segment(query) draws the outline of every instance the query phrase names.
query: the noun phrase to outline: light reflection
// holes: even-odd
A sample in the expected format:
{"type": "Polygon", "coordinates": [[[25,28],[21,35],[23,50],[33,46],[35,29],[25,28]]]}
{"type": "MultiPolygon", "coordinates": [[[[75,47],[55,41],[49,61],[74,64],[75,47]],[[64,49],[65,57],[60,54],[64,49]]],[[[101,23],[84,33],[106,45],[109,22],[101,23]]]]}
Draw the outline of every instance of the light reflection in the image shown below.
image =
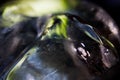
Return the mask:
{"type": "Polygon", "coordinates": [[[83,48],[81,47],[79,47],[77,48],[81,55],[80,56],[85,60],[87,60],[87,57],[90,57],[90,55],[89,51],[87,51],[83,48]]]}
{"type": "Polygon", "coordinates": [[[110,21],[108,24],[110,27],[110,29],[112,32],[113,33],[116,35],[118,35],[118,30],[115,26],[113,22],[110,21]]]}
{"type": "Polygon", "coordinates": [[[85,44],[83,43],[80,44],[84,47],[85,47],[85,44]]]}
{"type": "Polygon", "coordinates": [[[35,80],[35,79],[31,74],[27,74],[26,76],[26,80],[35,80]]]}
{"type": "Polygon", "coordinates": [[[90,54],[88,50],[87,53],[90,58],[90,54]]]}
{"type": "Polygon", "coordinates": [[[114,54],[113,55],[114,52],[108,49],[102,45],[100,45],[100,48],[102,57],[102,61],[105,66],[109,68],[115,64],[116,64],[117,59],[116,58],[114,54]]]}
{"type": "Polygon", "coordinates": [[[14,3],[16,4],[10,4],[6,6],[8,7],[6,7],[3,15],[8,14],[8,12],[12,13],[13,14],[21,14],[29,16],[40,16],[44,14],[47,14],[53,12],[51,13],[56,12],[67,10],[66,9],[66,5],[65,4],[67,3],[64,3],[64,0],[58,1],[60,0],[28,0],[30,1],[21,0],[20,2],[20,0],[17,2],[14,3]]]}
{"type": "Polygon", "coordinates": [[[26,18],[31,17],[39,17],[41,16],[50,14],[55,13],[64,12],[70,8],[67,4],[69,3],[66,3],[66,0],[20,0],[16,1],[14,0],[10,2],[3,6],[3,10],[2,17],[4,21],[5,19],[5,23],[3,20],[2,24],[5,26],[11,26],[21,21],[26,20],[26,18]]]}
{"type": "Polygon", "coordinates": [[[81,47],[78,48],[78,49],[82,54],[83,56],[87,56],[87,54],[85,50],[86,49],[84,49],[81,47]]]}

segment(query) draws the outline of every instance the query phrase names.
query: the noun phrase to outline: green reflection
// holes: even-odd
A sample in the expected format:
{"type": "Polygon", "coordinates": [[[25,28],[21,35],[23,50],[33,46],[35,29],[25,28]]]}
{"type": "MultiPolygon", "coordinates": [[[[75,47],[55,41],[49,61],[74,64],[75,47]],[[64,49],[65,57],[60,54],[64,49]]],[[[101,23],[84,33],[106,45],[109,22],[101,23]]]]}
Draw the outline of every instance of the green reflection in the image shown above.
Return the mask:
{"type": "Polygon", "coordinates": [[[37,49],[37,47],[34,47],[32,48],[26,53],[22,59],[20,59],[20,61],[11,69],[13,70],[10,70],[9,74],[7,76],[6,80],[14,80],[14,76],[16,75],[14,75],[17,70],[21,67],[23,63],[27,58],[28,56],[29,58],[29,55],[36,53],[37,49]]]}
{"type": "Polygon", "coordinates": [[[5,5],[4,5],[2,9],[3,9],[3,13],[2,16],[3,21],[1,23],[5,26],[11,26],[16,23],[24,20],[25,18],[26,20],[25,16],[34,17],[43,16],[41,15],[46,15],[54,13],[64,12],[71,8],[70,6],[73,6],[69,4],[71,3],[67,3],[67,0],[19,0],[17,1],[12,1],[5,5]]]}
{"type": "Polygon", "coordinates": [[[68,18],[64,15],[59,15],[61,16],[57,16],[52,18],[48,21],[48,25],[46,27],[45,33],[42,38],[41,40],[43,40],[47,38],[58,38],[56,39],[63,38],[67,38],[68,37],[67,34],[68,18]],[[53,19],[58,19],[59,21],[55,23],[55,20],[53,19]]]}

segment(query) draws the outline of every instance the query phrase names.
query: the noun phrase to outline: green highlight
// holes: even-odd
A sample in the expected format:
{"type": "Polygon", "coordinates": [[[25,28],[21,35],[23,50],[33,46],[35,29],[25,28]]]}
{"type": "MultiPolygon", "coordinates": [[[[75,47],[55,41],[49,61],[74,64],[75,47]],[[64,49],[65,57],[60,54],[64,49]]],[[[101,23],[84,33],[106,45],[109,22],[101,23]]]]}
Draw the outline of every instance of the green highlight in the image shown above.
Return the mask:
{"type": "Polygon", "coordinates": [[[85,31],[84,31],[86,35],[95,41],[98,42],[98,43],[103,45],[103,43],[99,36],[98,35],[98,39],[92,36],[89,32],[85,31]]]}
{"type": "Polygon", "coordinates": [[[62,37],[67,38],[67,26],[68,18],[65,16],[58,16],[59,20],[60,18],[62,22],[60,25],[59,24],[56,30],[56,33],[60,36],[64,36],[62,37]]]}
{"type": "Polygon", "coordinates": [[[14,80],[14,75],[17,70],[21,67],[23,63],[27,58],[29,55],[34,54],[37,50],[37,48],[35,47],[31,49],[30,49],[23,57],[12,69],[12,71],[11,69],[8,75],[7,74],[6,80],[14,80]]]}
{"type": "Polygon", "coordinates": [[[115,48],[115,47],[109,40],[102,36],[103,40],[109,45],[113,48],[115,48]]]}
{"type": "Polygon", "coordinates": [[[43,35],[42,40],[46,39],[46,38],[57,38],[57,39],[60,39],[60,38],[68,38],[68,36],[67,36],[67,26],[69,26],[67,25],[68,24],[68,18],[65,15],[60,15],[61,16],[54,17],[52,18],[48,21],[48,24],[45,31],[45,35],[43,35]],[[56,18],[60,20],[60,23],[56,23],[56,24],[54,24],[54,20],[56,18]],[[53,28],[52,28],[53,27],[53,28]],[[52,28],[52,29],[51,28],[52,28]]]}
{"type": "Polygon", "coordinates": [[[3,7],[4,11],[3,9],[2,19],[6,21],[3,21],[3,24],[5,24],[5,26],[10,26],[23,20],[24,20],[25,16],[34,17],[39,17],[45,15],[56,13],[63,12],[67,11],[70,7],[70,6],[67,2],[66,0],[19,0],[17,1],[13,1],[9,3],[4,6],[3,7]]]}

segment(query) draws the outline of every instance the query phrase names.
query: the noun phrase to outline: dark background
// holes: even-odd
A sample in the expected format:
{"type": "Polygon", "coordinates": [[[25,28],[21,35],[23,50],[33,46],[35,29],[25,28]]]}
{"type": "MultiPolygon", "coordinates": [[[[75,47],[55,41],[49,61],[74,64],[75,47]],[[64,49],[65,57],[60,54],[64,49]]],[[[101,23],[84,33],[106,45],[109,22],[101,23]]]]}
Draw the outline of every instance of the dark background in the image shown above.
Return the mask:
{"type": "Polygon", "coordinates": [[[116,22],[120,29],[120,0],[85,0],[88,1],[92,2],[100,6],[101,7],[110,14],[110,15],[116,22]]]}

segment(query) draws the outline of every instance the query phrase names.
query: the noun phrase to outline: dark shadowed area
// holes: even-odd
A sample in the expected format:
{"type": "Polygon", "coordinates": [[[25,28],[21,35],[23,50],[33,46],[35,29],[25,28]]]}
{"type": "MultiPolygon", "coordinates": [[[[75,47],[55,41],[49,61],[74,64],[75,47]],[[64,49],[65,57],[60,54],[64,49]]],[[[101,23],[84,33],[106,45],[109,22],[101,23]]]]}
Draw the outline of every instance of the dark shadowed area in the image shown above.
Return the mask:
{"type": "MultiPolygon", "coordinates": [[[[47,78],[41,80],[75,80],[73,79],[80,80],[89,80],[88,78],[91,78],[90,80],[93,80],[89,74],[87,74],[88,69],[84,68],[83,68],[83,66],[79,64],[82,68],[80,70],[80,66],[77,70],[73,57],[74,59],[76,56],[67,54],[65,53],[74,54],[74,52],[72,52],[73,46],[72,42],[64,43],[61,45],[59,42],[56,44],[51,41],[46,41],[47,42],[42,41],[40,45],[41,49],[44,54],[41,55],[39,52],[37,54],[33,54],[33,56],[28,58],[28,61],[24,62],[24,65],[28,65],[30,66],[30,70],[27,66],[25,69],[23,65],[21,68],[23,67],[23,73],[20,69],[21,73],[19,74],[24,73],[24,70],[29,69],[28,74],[31,69],[39,72],[39,70],[42,71],[43,69],[43,73],[47,72],[47,75],[49,72],[48,70],[54,69],[53,68],[54,66],[55,70],[52,71],[56,73],[56,67],[59,71],[58,72],[59,74],[50,79],[48,78],[52,75],[48,75],[47,78]],[[66,65],[72,60],[73,58],[73,61],[71,65],[66,65]],[[64,51],[63,47],[67,47],[66,50],[67,51],[64,51]],[[50,54],[49,54],[47,53],[52,53],[56,55],[54,56],[50,54]],[[49,67],[51,68],[47,70],[47,68],[45,67],[49,67]],[[56,53],[53,51],[57,49],[56,53]],[[42,66],[42,67],[40,70],[39,67],[42,66]],[[82,74],[81,75],[80,77],[78,74],[82,74]],[[82,79],[83,76],[81,76],[84,75],[84,78],[82,79]],[[49,51],[49,47],[51,51],[49,51]],[[62,65],[64,66],[61,67],[61,64],[62,65]],[[60,54],[55,54],[57,53],[59,53],[60,54]],[[38,61],[41,60],[42,62],[38,61]],[[50,64],[55,63],[52,65],[50,64]],[[79,73],[82,72],[83,70],[83,73],[79,73]],[[34,61],[32,59],[33,57],[34,61]],[[64,45],[66,44],[67,46],[64,45]],[[42,64],[37,64],[40,63],[42,64]],[[60,66],[59,65],[60,62],[60,66]],[[63,73],[62,71],[63,69],[63,73]],[[72,69],[72,73],[71,71],[72,69]],[[62,78],[61,76],[62,74],[62,78]],[[71,76],[72,74],[72,78],[71,76]],[[58,78],[59,75],[59,79],[58,78]],[[67,75],[67,79],[66,77],[67,75]]],[[[7,72],[9,68],[9,66],[15,62],[15,60],[18,60],[18,56],[22,57],[20,56],[23,56],[18,53],[20,53],[30,44],[35,41],[37,35],[40,30],[42,34],[41,25],[43,29],[43,27],[47,20],[44,21],[41,18],[39,21],[38,17],[36,18],[31,18],[30,20],[24,21],[13,26],[13,28],[0,28],[0,71],[2,71],[0,74],[0,76],[7,72]],[[40,22],[41,19],[41,24],[40,22]],[[38,26],[37,24],[38,22],[38,26]],[[37,26],[37,30],[36,28],[37,26]]],[[[115,45],[116,49],[118,52],[120,58],[120,50],[119,52],[120,47],[119,43],[120,39],[120,37],[118,34],[120,34],[119,30],[117,36],[113,29],[117,29],[118,31],[117,25],[120,29],[120,18],[119,13],[120,15],[119,9],[120,1],[118,0],[106,0],[102,1],[92,0],[85,0],[93,3],[97,4],[95,5],[84,2],[79,6],[79,5],[75,7],[76,13],[84,19],[90,25],[95,27],[99,34],[107,38],[115,45]],[[104,10],[103,10],[100,8],[101,6],[104,10]],[[104,12],[105,9],[106,12],[104,12]],[[110,16],[108,15],[109,13],[110,15],[110,16]],[[115,23],[114,21],[115,19],[115,23]]],[[[94,80],[116,80],[120,80],[119,75],[120,77],[120,70],[119,72],[120,67],[120,63],[119,63],[111,68],[111,69],[107,71],[103,64],[102,65],[103,68],[101,68],[101,63],[100,66],[96,65],[98,61],[100,60],[95,58],[98,56],[95,56],[96,54],[94,56],[94,58],[90,61],[92,65],[92,61],[95,65],[90,66],[90,69],[97,66],[99,68],[100,68],[100,71],[103,71],[101,75],[97,78],[97,76],[94,80]],[[99,77],[102,77],[102,79],[99,79],[99,77]],[[106,71],[104,72],[104,67],[106,71]]],[[[73,30],[74,32],[73,37],[75,34],[75,39],[77,39],[76,36],[77,30],[78,29],[78,33],[79,31],[78,27],[77,29],[73,28],[72,30],[71,27],[69,31],[68,31],[70,35],[68,36],[71,36],[73,30]],[[76,30],[76,32],[75,33],[74,29],[76,30]]],[[[73,26],[78,26],[77,24],[77,20],[73,17],[69,16],[73,20],[75,21],[76,20],[76,23],[73,22],[69,23],[73,26]]],[[[1,6],[7,2],[12,1],[10,0],[5,0],[1,2],[0,5],[1,6]]],[[[99,48],[96,47],[91,50],[92,53],[97,53],[98,52],[93,51],[99,48]]],[[[82,37],[78,34],[80,39],[80,40],[77,41],[80,41],[82,37]]],[[[88,41],[89,43],[89,39],[85,38],[87,42],[88,41]]],[[[99,74],[99,71],[95,73],[95,74],[99,74]]],[[[20,78],[25,77],[27,76],[25,75],[20,78]]],[[[18,76],[14,79],[17,80],[18,76]]],[[[38,79],[40,79],[39,76],[38,77],[38,79]]],[[[79,48],[82,49],[83,51],[83,48],[79,48]]],[[[79,59],[75,60],[78,61],[78,60],[79,59]]],[[[87,66],[89,64],[88,62],[87,66]]],[[[32,73],[33,75],[35,74],[33,73],[32,73]]],[[[36,80],[37,78],[37,77],[35,78],[36,80]]],[[[101,56],[100,58],[101,61],[101,56]]],[[[1,16],[1,12],[0,14],[1,16]]],[[[1,80],[1,76],[0,79],[1,80]]]]}
{"type": "Polygon", "coordinates": [[[116,22],[119,26],[120,28],[120,14],[119,16],[120,12],[120,0],[87,0],[85,1],[89,1],[94,3],[98,5],[108,12],[111,16],[116,22]]]}

